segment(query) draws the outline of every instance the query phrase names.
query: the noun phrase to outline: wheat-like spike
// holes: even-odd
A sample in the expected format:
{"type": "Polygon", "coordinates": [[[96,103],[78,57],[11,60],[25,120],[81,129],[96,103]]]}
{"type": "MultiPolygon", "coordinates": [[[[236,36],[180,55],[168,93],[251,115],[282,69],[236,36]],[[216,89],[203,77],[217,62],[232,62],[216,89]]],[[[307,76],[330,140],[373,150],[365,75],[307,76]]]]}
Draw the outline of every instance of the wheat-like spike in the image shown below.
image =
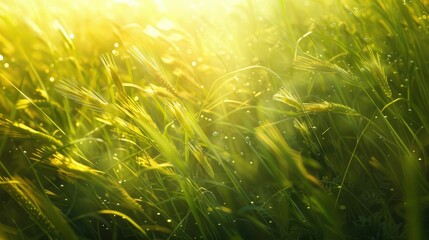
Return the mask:
{"type": "Polygon", "coordinates": [[[92,175],[98,175],[104,173],[101,171],[99,171],[88,166],[80,163],[76,161],[69,157],[65,156],[58,152],[56,152],[49,157],[49,160],[52,165],[58,167],[59,171],[67,174],[71,174],[74,176],[79,176],[79,174],[84,173],[88,173],[92,175]]]}
{"type": "Polygon", "coordinates": [[[192,137],[195,135],[194,129],[192,124],[193,120],[188,117],[191,117],[187,114],[187,110],[180,102],[176,101],[170,101],[172,102],[167,102],[166,105],[170,107],[169,108],[171,112],[186,132],[192,137]]]}
{"type": "Polygon", "coordinates": [[[285,89],[282,89],[274,95],[273,99],[284,103],[296,109],[297,111],[306,113],[327,112],[332,111],[330,112],[335,112],[348,114],[353,115],[360,115],[355,110],[349,107],[342,104],[325,101],[318,102],[302,103],[290,92],[285,89]]]}
{"type": "Polygon", "coordinates": [[[300,132],[302,137],[303,137],[304,143],[311,147],[312,140],[311,139],[310,129],[307,123],[307,122],[301,120],[297,118],[295,118],[293,124],[294,127],[300,132]]]}
{"type": "Polygon", "coordinates": [[[388,80],[381,62],[379,53],[375,54],[372,48],[368,45],[363,49],[367,50],[369,58],[370,61],[367,61],[363,60],[362,62],[365,67],[366,68],[370,71],[374,73],[377,81],[378,81],[384,93],[388,98],[392,98],[392,92],[388,83],[388,80]]]}
{"type": "Polygon", "coordinates": [[[309,136],[310,134],[308,125],[304,122],[300,120],[296,119],[294,119],[293,124],[294,127],[299,130],[304,137],[309,136]]]}
{"type": "Polygon", "coordinates": [[[34,155],[34,160],[39,161],[43,161],[48,158],[48,163],[57,168],[60,176],[69,181],[73,181],[75,179],[83,179],[96,185],[103,186],[119,199],[126,201],[132,204],[135,209],[142,212],[141,206],[129,195],[127,191],[110,178],[104,172],[83,164],[75,160],[71,156],[65,155],[57,151],[53,151],[53,152],[46,148],[40,148],[34,155]]]}
{"type": "Polygon", "coordinates": [[[176,97],[176,96],[172,94],[169,90],[164,87],[161,87],[153,84],[149,84],[149,86],[147,86],[143,89],[144,93],[148,95],[149,96],[157,96],[164,97],[168,99],[174,100],[176,97]]]}
{"type": "Polygon", "coordinates": [[[353,115],[360,115],[355,110],[349,107],[342,104],[325,101],[320,102],[304,103],[303,104],[303,108],[304,112],[309,112],[313,113],[318,112],[332,112],[343,113],[353,115]]]}
{"type": "Polygon", "coordinates": [[[55,87],[57,91],[66,97],[78,103],[89,107],[94,110],[100,111],[105,110],[109,103],[100,95],[96,92],[90,89],[80,86],[76,82],[63,80],[58,84],[55,87]]]}
{"type": "Polygon", "coordinates": [[[0,176],[0,188],[3,188],[34,220],[43,230],[43,231],[49,235],[54,239],[58,239],[59,235],[54,225],[46,216],[40,208],[28,197],[26,195],[19,187],[21,182],[12,178],[0,176]]]}
{"type": "Polygon", "coordinates": [[[213,169],[210,164],[206,156],[202,151],[201,148],[189,142],[188,145],[189,148],[197,160],[201,165],[206,173],[211,177],[214,178],[215,173],[214,173],[213,169]]]}
{"type": "Polygon", "coordinates": [[[148,124],[151,126],[155,129],[159,129],[158,128],[156,124],[151,117],[143,107],[138,104],[135,100],[129,97],[127,97],[123,100],[118,99],[117,109],[119,110],[127,116],[130,120],[138,125],[137,123],[140,122],[145,122],[143,123],[148,124]]]}
{"type": "Polygon", "coordinates": [[[170,163],[159,163],[154,160],[149,154],[145,152],[141,157],[139,155],[137,158],[137,164],[138,164],[144,167],[146,170],[153,169],[163,174],[167,175],[172,176],[175,174],[173,170],[174,166],[170,163]]]}
{"type": "Polygon", "coordinates": [[[165,75],[166,75],[151,56],[143,52],[139,49],[136,47],[131,47],[130,52],[133,56],[135,58],[144,66],[149,74],[164,87],[169,91],[175,96],[178,97],[177,91],[176,90],[172,84],[166,79],[165,75]]]}
{"type": "Polygon", "coordinates": [[[104,173],[89,166],[82,164],[70,157],[66,156],[59,152],[54,149],[43,147],[39,148],[33,153],[32,160],[37,161],[44,162],[49,164],[57,168],[59,172],[73,178],[81,178],[82,173],[89,173],[89,175],[99,175],[104,173]]]}
{"type": "Polygon", "coordinates": [[[302,103],[290,92],[283,88],[279,90],[273,97],[274,100],[282,102],[296,109],[297,110],[301,110],[302,108],[302,103]]]}
{"type": "Polygon", "coordinates": [[[296,69],[311,71],[326,72],[330,72],[335,73],[344,78],[349,77],[350,77],[350,74],[345,70],[341,68],[335,64],[329,63],[331,62],[321,60],[315,57],[308,54],[303,54],[306,56],[296,56],[293,63],[293,67],[296,69]]]}
{"type": "Polygon", "coordinates": [[[112,79],[112,80],[116,87],[118,91],[120,97],[124,97],[126,96],[126,92],[121,81],[120,81],[118,73],[118,69],[113,57],[113,56],[106,54],[105,55],[101,55],[100,59],[108,71],[112,79]]]}
{"type": "Polygon", "coordinates": [[[19,138],[32,138],[37,139],[41,141],[48,142],[58,147],[64,146],[63,145],[63,143],[59,140],[52,136],[42,132],[36,130],[24,124],[17,122],[13,122],[6,118],[1,114],[0,115],[0,134],[8,135],[12,137],[19,138]]]}

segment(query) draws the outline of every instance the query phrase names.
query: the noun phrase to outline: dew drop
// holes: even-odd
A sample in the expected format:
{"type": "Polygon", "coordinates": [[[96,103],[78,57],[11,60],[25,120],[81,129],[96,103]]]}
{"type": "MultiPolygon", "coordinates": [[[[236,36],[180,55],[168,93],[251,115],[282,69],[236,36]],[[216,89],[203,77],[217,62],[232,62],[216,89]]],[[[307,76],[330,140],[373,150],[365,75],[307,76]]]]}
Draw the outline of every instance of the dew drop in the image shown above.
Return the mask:
{"type": "Polygon", "coordinates": [[[112,55],[117,56],[119,56],[119,51],[115,49],[114,49],[110,52],[112,52],[112,55]]]}

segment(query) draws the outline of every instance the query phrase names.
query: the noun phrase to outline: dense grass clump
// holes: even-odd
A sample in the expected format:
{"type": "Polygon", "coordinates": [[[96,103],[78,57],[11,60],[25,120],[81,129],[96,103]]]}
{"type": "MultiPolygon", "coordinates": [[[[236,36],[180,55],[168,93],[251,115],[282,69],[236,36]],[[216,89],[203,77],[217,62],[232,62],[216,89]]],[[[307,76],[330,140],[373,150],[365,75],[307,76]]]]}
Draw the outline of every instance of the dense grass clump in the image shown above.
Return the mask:
{"type": "Polygon", "coordinates": [[[0,239],[407,239],[420,240],[429,234],[429,130],[428,63],[429,41],[428,2],[383,0],[347,1],[114,1],[17,1],[0,5],[0,239]]]}

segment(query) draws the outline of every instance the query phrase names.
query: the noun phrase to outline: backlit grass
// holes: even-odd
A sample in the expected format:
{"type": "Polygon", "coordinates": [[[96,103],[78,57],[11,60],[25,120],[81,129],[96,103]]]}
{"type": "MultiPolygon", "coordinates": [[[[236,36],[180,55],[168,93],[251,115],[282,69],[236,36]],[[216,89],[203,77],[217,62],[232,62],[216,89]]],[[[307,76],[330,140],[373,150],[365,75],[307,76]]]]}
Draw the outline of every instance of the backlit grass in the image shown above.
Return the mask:
{"type": "Polygon", "coordinates": [[[90,1],[17,1],[0,4],[0,237],[6,239],[423,239],[427,236],[429,194],[428,181],[429,127],[426,115],[429,110],[427,53],[429,49],[428,1],[367,0],[363,1],[255,1],[90,1]]]}

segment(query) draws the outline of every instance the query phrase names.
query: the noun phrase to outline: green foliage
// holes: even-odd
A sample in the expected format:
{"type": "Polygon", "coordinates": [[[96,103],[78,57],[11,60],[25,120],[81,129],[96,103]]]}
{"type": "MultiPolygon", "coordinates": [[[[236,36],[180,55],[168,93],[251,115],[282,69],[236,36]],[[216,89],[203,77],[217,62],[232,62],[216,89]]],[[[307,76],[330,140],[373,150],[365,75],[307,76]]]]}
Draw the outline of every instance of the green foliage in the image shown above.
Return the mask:
{"type": "Polygon", "coordinates": [[[412,239],[421,240],[429,233],[425,226],[429,223],[429,126],[426,114],[429,110],[427,57],[429,37],[428,1],[353,1],[205,1],[201,2],[155,1],[74,1],[22,1],[0,4],[0,217],[0,238],[5,239],[412,239]]]}

